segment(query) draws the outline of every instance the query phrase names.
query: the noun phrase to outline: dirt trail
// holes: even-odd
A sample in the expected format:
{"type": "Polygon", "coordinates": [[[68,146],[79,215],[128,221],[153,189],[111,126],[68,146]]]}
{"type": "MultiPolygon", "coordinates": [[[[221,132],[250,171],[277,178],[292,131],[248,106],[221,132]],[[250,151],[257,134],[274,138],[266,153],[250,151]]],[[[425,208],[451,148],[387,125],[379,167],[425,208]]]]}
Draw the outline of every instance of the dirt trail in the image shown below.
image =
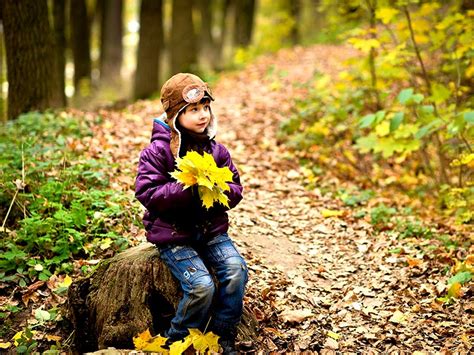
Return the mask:
{"type": "MultiPolygon", "coordinates": [[[[441,274],[441,270],[430,270],[428,274],[426,268],[407,268],[405,259],[386,253],[396,241],[374,232],[369,225],[360,219],[344,218],[323,218],[319,212],[323,209],[344,209],[338,201],[321,195],[318,190],[308,191],[303,186],[303,173],[284,147],[277,144],[276,134],[280,123],[288,117],[295,100],[304,97],[306,90],[296,83],[308,82],[316,71],[333,74],[338,72],[338,63],[353,54],[349,49],[333,46],[316,46],[281,51],[275,56],[263,58],[241,72],[225,75],[214,88],[216,100],[212,107],[219,119],[218,139],[228,147],[241,173],[245,194],[243,202],[231,213],[232,225],[230,233],[249,262],[251,273],[246,303],[262,323],[262,340],[270,350],[290,351],[307,350],[335,350],[345,352],[434,351],[446,350],[467,352],[474,322],[460,304],[447,311],[432,301],[446,279],[434,278],[429,273],[441,274]]],[[[133,109],[144,120],[137,122],[137,136],[130,142],[138,148],[148,138],[152,112],[145,112],[138,103],[133,109]]]]}
{"type": "MultiPolygon", "coordinates": [[[[244,202],[232,213],[234,226],[231,232],[245,253],[257,261],[250,289],[259,290],[261,296],[267,282],[275,277],[274,269],[281,271],[280,278],[285,287],[274,286],[274,297],[267,300],[274,305],[283,336],[273,338],[276,348],[280,350],[330,349],[345,351],[378,351],[413,350],[436,351],[443,349],[467,351],[466,343],[462,340],[472,322],[466,313],[453,316],[433,307],[431,293],[440,281],[428,279],[423,269],[412,270],[404,267],[404,260],[385,253],[395,241],[376,233],[364,221],[347,219],[326,219],[319,214],[322,209],[343,209],[340,203],[315,191],[307,191],[302,184],[303,174],[292,157],[277,143],[276,134],[280,122],[288,118],[294,100],[304,97],[305,91],[294,84],[307,82],[316,71],[332,74],[337,73],[339,62],[354,54],[347,49],[333,46],[319,46],[311,48],[282,51],[271,59],[264,58],[243,72],[227,77],[220,81],[215,91],[217,99],[214,106],[220,118],[219,139],[229,147],[242,173],[242,180],[246,189],[244,202]],[[279,84],[275,84],[275,76],[279,76],[279,84]]],[[[267,339],[267,345],[272,346],[272,342],[267,339]]],[[[271,326],[267,333],[274,333],[271,326]]]]}

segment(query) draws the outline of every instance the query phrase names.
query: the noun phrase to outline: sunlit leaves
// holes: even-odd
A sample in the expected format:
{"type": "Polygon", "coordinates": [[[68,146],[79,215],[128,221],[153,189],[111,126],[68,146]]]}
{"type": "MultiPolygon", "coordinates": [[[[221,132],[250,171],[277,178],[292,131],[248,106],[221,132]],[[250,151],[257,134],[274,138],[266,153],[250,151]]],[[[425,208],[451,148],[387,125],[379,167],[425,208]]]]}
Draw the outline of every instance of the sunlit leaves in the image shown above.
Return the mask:
{"type": "Polygon", "coordinates": [[[413,88],[409,88],[402,90],[399,94],[397,98],[399,102],[403,105],[408,105],[414,103],[419,103],[423,100],[424,96],[421,94],[415,94],[413,88]]]}
{"type": "Polygon", "coordinates": [[[209,333],[204,334],[198,329],[189,329],[190,337],[192,341],[193,346],[195,350],[202,353],[206,351],[214,352],[218,352],[219,350],[218,340],[218,336],[212,332],[207,332],[209,333]]]}
{"type": "Polygon", "coordinates": [[[431,98],[434,103],[439,104],[446,101],[451,95],[451,91],[445,86],[439,83],[434,83],[432,86],[432,94],[431,98]]]}
{"type": "Polygon", "coordinates": [[[391,22],[396,16],[399,12],[397,9],[389,7],[383,7],[385,8],[380,8],[376,10],[376,18],[381,19],[382,23],[387,24],[391,22]]]}
{"type": "Polygon", "coordinates": [[[321,211],[321,215],[326,218],[331,217],[339,217],[343,215],[344,213],[343,211],[335,210],[324,209],[321,211]]]}
{"type": "Polygon", "coordinates": [[[184,352],[192,345],[194,350],[200,353],[210,352],[216,354],[219,350],[218,340],[220,338],[212,332],[203,333],[198,329],[189,329],[189,335],[183,339],[172,343],[169,347],[169,350],[162,347],[166,342],[167,338],[163,337],[159,335],[152,337],[150,332],[147,328],[147,330],[137,335],[133,340],[136,350],[140,350],[154,352],[158,352],[163,354],[178,355],[182,354],[184,352]]]}
{"type": "Polygon", "coordinates": [[[438,128],[444,123],[441,119],[436,119],[423,126],[419,129],[415,135],[415,139],[420,139],[428,135],[434,131],[438,128]]]}
{"type": "Polygon", "coordinates": [[[398,129],[403,121],[404,117],[404,113],[402,112],[397,112],[392,118],[390,121],[390,132],[392,132],[398,129]]]}
{"type": "Polygon", "coordinates": [[[381,122],[385,118],[386,112],[382,110],[383,111],[379,111],[374,114],[369,114],[363,117],[359,122],[359,127],[361,128],[365,128],[373,126],[381,122]]]}
{"type": "Polygon", "coordinates": [[[455,266],[453,266],[452,271],[455,275],[451,277],[448,281],[448,285],[449,287],[446,296],[437,299],[439,301],[448,303],[452,303],[454,299],[459,298],[463,295],[462,289],[462,285],[466,284],[472,280],[474,273],[474,255],[470,255],[461,263],[458,259],[455,266]]]}
{"type": "Polygon", "coordinates": [[[174,342],[170,345],[170,350],[169,354],[172,355],[180,355],[190,347],[192,343],[192,338],[188,336],[182,340],[174,342]]]}
{"type": "Polygon", "coordinates": [[[367,153],[371,151],[375,153],[381,153],[384,158],[388,158],[392,156],[396,153],[410,153],[417,150],[420,146],[420,141],[415,139],[411,139],[401,140],[390,136],[386,137],[380,137],[375,134],[376,133],[372,133],[367,136],[357,139],[356,143],[356,147],[363,153],[367,153]]]}
{"type": "Polygon", "coordinates": [[[467,111],[463,113],[463,117],[466,122],[472,124],[474,124],[474,111],[467,111]]]}
{"type": "Polygon", "coordinates": [[[162,348],[166,341],[166,338],[159,336],[160,335],[153,337],[148,329],[140,334],[133,338],[133,342],[136,350],[140,350],[158,352],[166,352],[167,350],[162,348]]]}
{"type": "Polygon", "coordinates": [[[365,39],[361,38],[354,38],[356,37],[348,39],[348,42],[354,46],[354,48],[358,49],[365,53],[369,52],[373,49],[379,48],[381,46],[380,42],[376,39],[372,38],[365,39]]]}
{"type": "Polygon", "coordinates": [[[184,189],[188,188],[194,185],[198,185],[198,191],[204,207],[209,208],[213,206],[216,202],[228,207],[228,197],[223,193],[230,190],[228,183],[232,181],[233,174],[228,167],[219,168],[214,160],[213,156],[205,152],[201,155],[194,151],[190,151],[182,158],[177,158],[177,169],[170,175],[184,185],[184,189]]]}
{"type": "Polygon", "coordinates": [[[454,276],[449,279],[448,281],[448,285],[450,285],[454,283],[458,283],[463,284],[469,282],[472,278],[473,274],[469,271],[464,271],[458,273],[454,276]]]}
{"type": "Polygon", "coordinates": [[[453,160],[450,165],[454,167],[458,167],[464,165],[474,168],[474,153],[471,153],[467,154],[461,154],[458,158],[453,160]]]}

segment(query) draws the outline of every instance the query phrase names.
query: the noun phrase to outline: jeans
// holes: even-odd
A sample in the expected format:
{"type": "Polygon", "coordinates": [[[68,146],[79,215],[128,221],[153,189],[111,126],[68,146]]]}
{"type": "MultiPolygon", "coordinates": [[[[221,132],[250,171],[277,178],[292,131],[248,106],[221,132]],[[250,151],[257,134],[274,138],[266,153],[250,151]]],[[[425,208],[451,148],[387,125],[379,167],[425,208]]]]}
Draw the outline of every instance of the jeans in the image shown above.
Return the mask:
{"type": "Polygon", "coordinates": [[[168,266],[170,270],[180,283],[183,292],[183,296],[178,305],[175,316],[171,321],[171,325],[165,336],[171,339],[181,339],[188,335],[188,329],[197,328],[204,331],[207,325],[207,331],[212,331],[222,337],[235,335],[237,326],[241,318],[243,307],[243,296],[248,277],[247,265],[237,250],[229,236],[225,233],[204,242],[194,243],[187,245],[173,245],[159,246],[161,258],[168,266]],[[210,269],[217,279],[217,284],[215,286],[210,269]]]}

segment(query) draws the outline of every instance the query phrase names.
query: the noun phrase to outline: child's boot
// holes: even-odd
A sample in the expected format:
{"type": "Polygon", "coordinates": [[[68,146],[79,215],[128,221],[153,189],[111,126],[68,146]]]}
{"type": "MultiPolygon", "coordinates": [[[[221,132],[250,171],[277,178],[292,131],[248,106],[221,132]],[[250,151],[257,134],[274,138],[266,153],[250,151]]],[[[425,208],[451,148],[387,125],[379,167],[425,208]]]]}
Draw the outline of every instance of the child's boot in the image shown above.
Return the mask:
{"type": "Polygon", "coordinates": [[[219,343],[223,350],[223,354],[230,355],[234,355],[238,354],[235,344],[236,335],[235,332],[230,332],[228,333],[222,334],[220,338],[219,339],[219,343]]]}

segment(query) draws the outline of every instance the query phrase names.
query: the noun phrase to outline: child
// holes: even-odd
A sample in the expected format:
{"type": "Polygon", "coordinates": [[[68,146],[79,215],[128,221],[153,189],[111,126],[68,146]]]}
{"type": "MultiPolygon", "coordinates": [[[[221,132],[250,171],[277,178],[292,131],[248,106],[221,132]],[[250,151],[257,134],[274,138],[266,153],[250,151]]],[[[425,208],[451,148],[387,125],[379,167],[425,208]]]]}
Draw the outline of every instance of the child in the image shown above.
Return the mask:
{"type": "Polygon", "coordinates": [[[229,183],[230,191],[226,191],[231,209],[243,199],[239,175],[226,148],[214,140],[217,124],[216,119],[211,110],[210,103],[214,99],[208,85],[195,75],[186,73],[179,73],[170,78],[161,88],[161,100],[165,113],[154,121],[151,144],[141,152],[136,183],[136,197],[147,209],[143,220],[148,240],[159,248],[162,259],[168,266],[173,275],[179,280],[183,293],[170,327],[165,336],[169,338],[167,345],[186,336],[190,328],[212,331],[220,337],[219,341],[225,353],[235,352],[236,329],[242,314],[244,289],[248,278],[246,264],[227,234],[228,226],[227,208],[217,203],[208,210],[202,206],[196,187],[183,190],[183,185],[169,176],[175,169],[175,158],[184,156],[190,150],[211,153],[218,167],[227,167],[233,172],[233,181],[229,183]],[[218,282],[215,286],[209,270],[213,271],[218,282]]]}

